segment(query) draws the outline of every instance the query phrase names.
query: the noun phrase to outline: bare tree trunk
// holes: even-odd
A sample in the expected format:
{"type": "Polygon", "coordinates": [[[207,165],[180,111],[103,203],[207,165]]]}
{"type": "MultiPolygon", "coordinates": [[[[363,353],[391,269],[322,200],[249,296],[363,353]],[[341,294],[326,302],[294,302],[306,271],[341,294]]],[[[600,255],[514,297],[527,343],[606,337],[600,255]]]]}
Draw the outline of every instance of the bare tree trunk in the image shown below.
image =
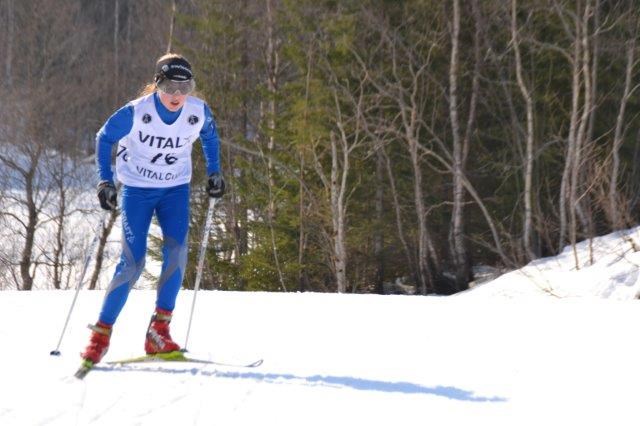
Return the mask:
{"type": "Polygon", "coordinates": [[[633,151],[632,164],[630,172],[630,183],[631,199],[629,205],[629,210],[633,212],[637,210],[640,199],[640,190],[639,186],[640,180],[640,130],[638,130],[635,135],[633,147],[633,151]]]}
{"type": "Polygon", "coordinates": [[[58,210],[56,220],[56,232],[55,245],[53,255],[53,285],[55,289],[61,289],[62,273],[64,266],[64,235],[65,219],[67,212],[67,192],[65,182],[66,171],[65,171],[64,156],[59,152],[59,168],[55,178],[56,180],[59,197],[58,210]]]}
{"type": "Polygon", "coordinates": [[[418,270],[420,293],[424,295],[433,290],[433,283],[431,271],[429,265],[429,244],[428,246],[429,235],[426,220],[426,211],[422,186],[422,172],[420,158],[418,154],[418,142],[411,138],[409,148],[414,180],[413,185],[415,206],[418,225],[418,270]]]}
{"type": "Polygon", "coordinates": [[[415,282],[419,284],[419,277],[415,267],[416,263],[406,239],[405,234],[399,197],[392,166],[390,160],[383,147],[380,147],[381,152],[384,157],[386,170],[389,181],[390,190],[393,199],[393,203],[396,221],[396,226],[399,239],[402,245],[406,260],[408,264],[415,282]]]}
{"type": "MultiPolygon", "coordinates": [[[[276,110],[277,80],[279,69],[279,60],[274,31],[274,9],[273,0],[266,0],[267,22],[267,36],[266,57],[267,79],[267,89],[269,94],[267,127],[269,131],[268,140],[268,151],[267,164],[269,180],[269,185],[273,185],[272,171],[273,167],[271,156],[275,142],[275,122],[276,110]]],[[[273,203],[271,199],[269,207],[270,213],[273,213],[273,203]]]]}
{"type": "MultiPolygon", "coordinates": [[[[422,160],[419,154],[420,143],[417,137],[419,112],[416,98],[418,90],[419,76],[424,67],[414,75],[408,95],[410,104],[406,104],[404,97],[405,93],[398,94],[397,100],[403,125],[404,134],[410,155],[411,164],[413,175],[413,191],[418,227],[418,258],[417,262],[420,292],[423,296],[434,290],[434,275],[429,262],[430,257],[434,259],[434,264],[438,265],[437,253],[433,248],[427,222],[427,212],[423,187],[422,160]]],[[[396,63],[395,50],[392,60],[396,63]]]]}
{"type": "MultiPolygon", "coordinates": [[[[580,82],[581,43],[579,37],[579,33],[575,33],[574,46],[572,58],[572,104],[570,118],[569,132],[567,140],[567,149],[560,189],[559,204],[559,232],[558,251],[561,251],[565,244],[567,231],[567,201],[570,200],[571,175],[576,159],[577,131],[579,120],[579,105],[581,81],[580,82]]],[[[579,16],[576,14],[574,21],[576,31],[579,32],[579,16]]],[[[569,210],[574,209],[570,202],[569,210]]]]}
{"type": "Polygon", "coordinates": [[[27,211],[18,215],[12,212],[0,212],[4,216],[10,217],[16,220],[23,229],[22,237],[24,241],[18,265],[20,280],[18,280],[16,274],[12,272],[18,289],[23,290],[31,290],[33,287],[35,271],[37,266],[33,260],[35,244],[35,235],[38,226],[41,209],[41,205],[47,201],[49,189],[43,191],[38,186],[40,180],[38,174],[43,149],[41,145],[36,145],[32,150],[25,152],[27,163],[23,165],[15,162],[13,158],[4,155],[0,151],[0,162],[4,168],[20,175],[24,188],[24,197],[17,197],[13,195],[7,196],[19,206],[27,211]]]}
{"type": "Polygon", "coordinates": [[[331,208],[333,229],[333,255],[334,267],[338,293],[345,293],[347,289],[346,269],[347,255],[345,243],[345,226],[344,197],[345,193],[346,177],[348,173],[349,163],[348,151],[343,146],[342,155],[342,170],[340,169],[338,147],[338,141],[333,131],[330,136],[332,161],[330,183],[331,208]]]}
{"type": "MultiPolygon", "coordinates": [[[[239,196],[233,186],[231,184],[229,194],[229,201],[226,213],[227,228],[233,229],[233,251],[227,260],[233,259],[233,261],[236,265],[240,265],[242,257],[244,253],[242,241],[243,233],[240,218],[241,214],[238,210],[242,209],[239,202],[239,196]]],[[[227,144],[227,149],[224,157],[227,161],[226,170],[234,170],[234,163],[231,149],[227,144]]],[[[243,284],[240,288],[244,288],[243,284]]]]}
{"type": "MultiPolygon", "coordinates": [[[[241,100],[241,125],[243,135],[246,140],[250,140],[256,136],[251,127],[249,115],[249,79],[248,75],[251,71],[249,53],[249,43],[247,31],[242,31],[242,41],[241,64],[241,89],[243,93],[241,100]]],[[[242,201],[240,194],[231,198],[234,218],[234,226],[237,251],[236,263],[240,264],[244,255],[248,253],[249,249],[249,237],[246,225],[248,221],[248,214],[247,207],[241,203],[242,201]]],[[[228,170],[233,170],[239,179],[243,176],[243,171],[235,167],[235,159],[230,158],[228,170]]],[[[248,7],[248,0],[242,0],[242,10],[246,11],[248,7]]],[[[246,279],[241,277],[241,285],[243,289],[246,284],[246,279]]],[[[231,157],[232,153],[229,149],[227,156],[231,157]]],[[[253,159],[248,159],[249,164],[253,164],[253,159]]]]}
{"type": "Polygon", "coordinates": [[[374,256],[376,265],[375,284],[377,294],[383,294],[384,274],[385,259],[384,254],[384,235],[383,226],[384,220],[383,216],[384,210],[384,177],[385,161],[382,144],[376,144],[376,163],[375,186],[375,227],[373,239],[374,249],[374,256]]]}
{"type": "Polygon", "coordinates": [[[463,153],[458,114],[457,86],[458,76],[460,17],[459,0],[453,0],[453,7],[449,80],[449,111],[453,145],[453,200],[451,238],[451,243],[456,279],[456,287],[462,288],[465,279],[463,269],[467,265],[466,258],[466,248],[464,242],[464,218],[463,213],[464,191],[460,178],[463,166],[463,153]]]}
{"type": "Polygon", "coordinates": [[[612,161],[609,194],[609,208],[610,218],[613,228],[617,230],[621,229],[623,225],[618,203],[618,180],[620,165],[620,156],[619,151],[623,141],[625,110],[631,94],[631,87],[633,71],[636,64],[634,56],[636,45],[636,38],[632,37],[627,43],[627,57],[624,87],[617,116],[612,151],[612,161]]]}
{"type": "Polygon", "coordinates": [[[299,190],[299,203],[298,207],[299,223],[298,252],[298,263],[299,267],[298,274],[298,291],[302,292],[308,289],[308,277],[305,266],[305,254],[306,250],[307,236],[305,224],[306,224],[305,193],[303,184],[304,182],[304,171],[305,165],[304,156],[300,152],[300,166],[299,179],[300,183],[299,190]]]}
{"type": "Polygon", "coordinates": [[[533,193],[532,188],[534,138],[533,105],[532,97],[524,81],[517,24],[517,0],[512,0],[511,11],[511,28],[512,44],[514,49],[516,66],[516,76],[519,88],[524,99],[526,107],[526,118],[527,122],[526,131],[526,147],[524,177],[524,211],[523,244],[524,250],[529,260],[533,260],[536,257],[532,249],[532,242],[533,226],[532,219],[533,215],[532,200],[533,193]]]}
{"type": "Polygon", "coordinates": [[[32,258],[34,246],[36,228],[38,220],[38,210],[36,206],[35,199],[36,195],[34,186],[34,182],[38,162],[32,163],[31,168],[26,176],[25,189],[26,194],[27,219],[25,229],[25,240],[19,265],[22,282],[22,290],[31,290],[33,286],[33,276],[30,271],[32,264],[32,258]]]}
{"type": "MultiPolygon", "coordinates": [[[[92,290],[96,289],[98,280],[104,260],[104,250],[109,236],[113,228],[115,221],[119,214],[117,210],[112,210],[109,215],[109,218],[104,226],[99,240],[96,254],[94,267],[88,288],[92,290]]],[[[101,212],[100,214],[105,214],[101,212]]]]}
{"type": "Polygon", "coordinates": [[[277,85],[277,81],[279,70],[279,58],[276,46],[276,42],[274,30],[275,25],[273,0],[266,0],[267,20],[267,41],[266,56],[267,78],[267,89],[269,93],[267,127],[269,132],[268,139],[267,171],[268,179],[268,183],[269,201],[267,209],[267,217],[271,238],[271,242],[275,265],[279,280],[281,289],[287,291],[282,270],[279,259],[278,251],[273,223],[275,216],[275,201],[273,195],[273,189],[275,185],[273,174],[272,154],[275,144],[276,118],[276,98],[278,89],[277,85]]]}
{"type": "MultiPolygon", "coordinates": [[[[111,232],[118,214],[118,210],[112,210],[109,219],[103,229],[98,244],[94,269],[89,284],[88,288],[92,290],[96,289],[99,276],[102,269],[102,265],[104,260],[104,251],[108,237],[111,232]]],[[[114,5],[114,26],[113,31],[114,65],[114,97],[113,104],[117,107],[119,103],[119,87],[120,83],[119,78],[119,13],[119,0],[115,0],[114,5]]],[[[105,214],[101,212],[100,214],[105,214]]]]}
{"type": "MultiPolygon", "coordinates": [[[[468,282],[472,279],[471,264],[467,250],[465,238],[465,217],[464,213],[465,197],[465,190],[462,177],[465,175],[466,161],[474,126],[479,83],[478,77],[480,56],[479,51],[479,23],[476,19],[476,30],[474,36],[474,73],[472,83],[472,89],[466,129],[464,138],[461,137],[458,106],[459,52],[460,17],[460,7],[459,0],[453,0],[453,11],[449,76],[449,109],[453,143],[453,196],[452,225],[450,237],[450,243],[455,267],[456,283],[456,288],[460,291],[468,288],[468,282]]],[[[474,0],[473,8],[478,8],[477,4],[474,0]]]]}
{"type": "Polygon", "coordinates": [[[114,107],[117,107],[119,103],[119,87],[120,83],[119,78],[119,41],[118,43],[119,35],[119,0],[114,0],[114,30],[113,34],[114,50],[114,85],[113,90],[114,102],[113,100],[114,107]]]}
{"type": "Polygon", "coordinates": [[[440,275],[439,266],[441,264],[438,253],[431,239],[427,222],[427,211],[423,186],[423,160],[420,150],[424,148],[420,144],[420,130],[429,126],[424,123],[424,105],[428,104],[425,84],[423,77],[428,72],[431,58],[429,54],[424,60],[411,53],[412,48],[403,44],[403,42],[385,22],[373,22],[372,31],[379,31],[383,43],[388,49],[390,76],[383,71],[378,76],[358,55],[356,58],[382,99],[388,99],[398,110],[396,118],[399,123],[393,123],[390,129],[384,131],[402,139],[409,154],[413,183],[413,198],[417,227],[417,259],[415,263],[416,277],[416,284],[420,293],[424,295],[434,290],[434,277],[440,275]]]}
{"type": "MultiPolygon", "coordinates": [[[[586,167],[583,168],[581,179],[588,181],[588,177],[595,166],[593,163],[594,139],[594,130],[597,106],[597,99],[598,69],[600,53],[600,44],[599,42],[601,29],[600,14],[600,0],[595,0],[593,16],[594,24],[594,30],[591,36],[592,53],[591,58],[591,75],[587,78],[591,78],[591,92],[592,106],[589,112],[588,122],[585,141],[587,145],[585,152],[585,157],[588,158],[586,167]]],[[[592,247],[593,239],[596,235],[592,204],[594,204],[592,197],[586,193],[585,202],[579,202],[577,207],[584,229],[584,233],[589,237],[590,257],[590,263],[593,264],[593,252],[592,247]]]]}
{"type": "MultiPolygon", "coordinates": [[[[580,160],[577,182],[592,182],[593,175],[590,171],[590,155],[593,150],[592,142],[593,124],[595,109],[595,84],[597,75],[594,69],[596,58],[592,58],[597,47],[596,42],[599,29],[599,11],[594,9],[588,0],[582,25],[584,31],[582,40],[585,47],[582,60],[584,65],[582,73],[585,86],[585,104],[581,118],[582,122],[579,128],[583,135],[579,138],[580,150],[579,154],[580,160]],[[596,19],[593,34],[589,30],[589,22],[594,14],[596,19]]],[[[593,217],[588,191],[578,195],[575,207],[577,217],[580,221],[585,236],[591,236],[593,217]]],[[[596,8],[599,7],[599,0],[596,0],[596,8]]],[[[589,187],[589,184],[583,186],[589,187]]]]}
{"type": "Polygon", "coordinates": [[[594,125],[595,124],[597,99],[597,83],[598,69],[600,54],[600,33],[601,29],[600,14],[600,4],[601,0],[595,0],[594,11],[594,32],[592,35],[592,63],[591,72],[592,92],[591,96],[594,102],[593,108],[591,109],[589,119],[589,125],[587,135],[587,141],[593,141],[594,125]]]}
{"type": "MultiPolygon", "coordinates": [[[[331,170],[328,179],[322,168],[322,163],[314,150],[314,167],[318,176],[329,194],[329,208],[331,219],[331,234],[329,238],[331,245],[331,264],[338,292],[343,293],[347,291],[347,278],[346,273],[347,257],[346,234],[347,198],[348,178],[350,171],[350,157],[353,150],[360,145],[359,128],[358,124],[354,131],[348,135],[337,89],[338,81],[334,76],[332,90],[335,103],[336,125],[339,132],[339,137],[333,129],[329,133],[331,170]]],[[[358,101],[352,100],[357,111],[355,115],[357,124],[362,116],[362,90],[360,92],[358,101]]],[[[349,90],[347,87],[339,89],[349,90]]]]}
{"type": "Polygon", "coordinates": [[[341,85],[341,81],[337,76],[328,56],[324,56],[321,60],[329,77],[328,88],[332,93],[334,104],[333,117],[332,121],[337,129],[329,131],[330,165],[330,174],[328,179],[324,171],[322,159],[318,157],[318,152],[315,146],[311,149],[314,160],[313,166],[326,191],[329,195],[329,211],[331,222],[331,231],[327,238],[331,246],[330,253],[331,265],[337,288],[338,293],[346,292],[348,286],[346,269],[348,256],[347,247],[346,223],[347,217],[347,194],[349,186],[350,163],[353,151],[361,145],[361,139],[363,115],[364,83],[367,79],[364,73],[360,76],[360,83],[356,89],[349,85],[341,85]],[[348,104],[349,115],[345,117],[343,104],[348,104]]]}
{"type": "Polygon", "coordinates": [[[172,0],[171,9],[169,28],[169,32],[168,36],[166,53],[170,53],[172,49],[172,42],[174,30],[176,11],[176,0],[172,0]]]}
{"type": "Polygon", "coordinates": [[[582,156],[585,143],[586,131],[589,117],[592,106],[591,93],[591,84],[589,34],[588,25],[591,14],[591,3],[587,0],[582,20],[578,22],[579,29],[578,33],[580,36],[578,41],[581,45],[581,51],[582,55],[578,58],[580,65],[584,89],[584,98],[579,123],[575,146],[575,157],[571,174],[570,199],[570,239],[573,249],[576,268],[579,268],[579,261],[576,248],[577,236],[577,224],[576,217],[579,203],[578,194],[580,183],[579,178],[583,163],[582,156]]]}
{"type": "Polygon", "coordinates": [[[274,222],[275,212],[274,197],[272,187],[270,184],[268,187],[268,193],[270,208],[267,213],[267,222],[269,227],[270,233],[271,243],[271,247],[273,254],[276,271],[278,275],[278,279],[280,284],[281,289],[286,292],[287,290],[281,265],[279,258],[278,249],[276,241],[276,235],[273,223],[274,222]]]}
{"type": "Polygon", "coordinates": [[[26,167],[21,166],[13,161],[14,160],[0,155],[0,160],[8,167],[21,174],[24,180],[25,196],[19,203],[26,208],[27,221],[19,220],[24,229],[24,244],[20,258],[19,266],[21,281],[21,290],[32,290],[35,272],[30,272],[33,265],[33,255],[35,240],[35,233],[37,229],[38,222],[41,209],[38,205],[37,199],[39,195],[45,199],[39,202],[46,202],[47,195],[39,194],[39,190],[37,187],[37,176],[43,150],[42,145],[37,145],[33,151],[28,152],[29,161],[26,167]]]}
{"type": "MultiPolygon", "coordinates": [[[[475,201],[482,212],[489,227],[495,244],[495,251],[500,257],[505,265],[513,265],[514,262],[506,256],[501,244],[497,227],[490,214],[487,207],[478,193],[468,179],[463,174],[462,181],[466,190],[475,201]]],[[[444,158],[433,151],[420,145],[421,151],[425,154],[433,157],[451,173],[453,173],[453,166],[447,162],[444,158]]]]}
{"type": "MultiPolygon", "coordinates": [[[[305,205],[306,201],[306,194],[304,186],[305,180],[305,158],[304,149],[301,143],[298,151],[299,159],[299,204],[298,208],[299,222],[298,253],[298,263],[299,267],[298,276],[298,287],[299,291],[305,291],[308,287],[308,275],[305,266],[305,256],[307,245],[306,218],[307,217],[305,205]]],[[[310,49],[308,53],[307,59],[305,83],[304,110],[304,123],[306,128],[308,126],[309,106],[309,96],[310,88],[313,51],[310,49]]]]}
{"type": "Polygon", "coordinates": [[[127,59],[131,58],[132,50],[132,33],[133,19],[135,8],[135,0],[130,0],[127,4],[127,13],[125,43],[126,41],[126,52],[125,54],[127,59]]]}
{"type": "Polygon", "coordinates": [[[13,84],[13,59],[14,41],[15,21],[14,0],[7,0],[7,12],[6,33],[7,33],[5,57],[5,72],[4,81],[7,88],[11,88],[13,84]]]}

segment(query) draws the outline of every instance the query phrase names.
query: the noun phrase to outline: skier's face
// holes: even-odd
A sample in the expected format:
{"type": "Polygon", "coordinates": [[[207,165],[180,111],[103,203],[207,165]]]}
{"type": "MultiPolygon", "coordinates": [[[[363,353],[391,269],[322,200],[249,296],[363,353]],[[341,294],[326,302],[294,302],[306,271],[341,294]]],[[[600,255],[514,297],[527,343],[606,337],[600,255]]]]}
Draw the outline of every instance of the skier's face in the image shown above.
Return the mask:
{"type": "Polygon", "coordinates": [[[160,100],[164,107],[173,112],[178,111],[184,104],[187,98],[187,94],[183,94],[179,91],[172,94],[166,93],[161,90],[158,91],[160,100]]]}

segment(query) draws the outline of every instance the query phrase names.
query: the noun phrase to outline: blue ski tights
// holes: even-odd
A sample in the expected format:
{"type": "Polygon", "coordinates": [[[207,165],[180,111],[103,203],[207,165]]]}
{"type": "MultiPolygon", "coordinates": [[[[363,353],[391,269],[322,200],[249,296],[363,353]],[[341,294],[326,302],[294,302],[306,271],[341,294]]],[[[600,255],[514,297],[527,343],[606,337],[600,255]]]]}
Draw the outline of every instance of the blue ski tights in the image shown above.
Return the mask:
{"type": "Polygon", "coordinates": [[[124,186],[121,192],[122,246],[122,253],[113,278],[106,293],[99,319],[106,324],[114,324],[126,301],[130,290],[138,279],[144,268],[149,228],[154,212],[162,231],[163,239],[163,263],[157,289],[156,307],[173,312],[177,295],[181,285],[186,266],[188,249],[187,245],[189,221],[189,184],[166,188],[141,188],[124,186]]]}

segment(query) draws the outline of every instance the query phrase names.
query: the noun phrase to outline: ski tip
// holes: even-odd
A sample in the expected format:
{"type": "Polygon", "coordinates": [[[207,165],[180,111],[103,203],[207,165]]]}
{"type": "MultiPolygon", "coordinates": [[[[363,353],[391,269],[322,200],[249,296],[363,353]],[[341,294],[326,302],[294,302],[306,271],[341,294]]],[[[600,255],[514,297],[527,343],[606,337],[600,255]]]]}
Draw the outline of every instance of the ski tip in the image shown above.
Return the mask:
{"type": "Polygon", "coordinates": [[[87,360],[83,360],[83,361],[80,367],[76,372],[74,375],[77,379],[81,380],[90,372],[94,365],[93,361],[87,360]]]}
{"type": "Polygon", "coordinates": [[[91,370],[84,367],[79,368],[74,375],[76,379],[83,380],[88,373],[91,370]]]}
{"type": "Polygon", "coordinates": [[[263,364],[263,359],[259,359],[253,363],[247,365],[247,367],[251,367],[252,368],[257,367],[263,364]]]}

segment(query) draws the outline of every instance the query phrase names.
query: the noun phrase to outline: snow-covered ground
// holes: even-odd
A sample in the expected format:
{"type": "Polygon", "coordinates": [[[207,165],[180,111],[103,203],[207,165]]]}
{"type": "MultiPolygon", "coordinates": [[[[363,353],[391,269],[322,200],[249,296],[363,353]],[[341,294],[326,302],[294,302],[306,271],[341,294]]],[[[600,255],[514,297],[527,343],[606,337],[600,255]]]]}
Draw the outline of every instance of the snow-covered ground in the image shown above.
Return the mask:
{"type": "MultiPolygon", "coordinates": [[[[103,366],[80,381],[72,377],[89,334],[84,325],[95,321],[104,292],[81,291],[58,357],[48,355],[56,346],[74,291],[0,291],[0,341],[2,345],[0,368],[0,425],[449,425],[637,425],[637,396],[640,392],[640,372],[636,365],[640,357],[640,303],[637,299],[639,254],[633,251],[631,241],[640,241],[637,229],[593,240],[591,266],[588,242],[577,246],[581,268],[576,271],[573,251],[536,262],[454,297],[199,292],[188,348],[193,356],[223,361],[250,361],[262,357],[265,363],[254,369],[178,363],[103,366]]],[[[134,289],[115,328],[111,348],[104,361],[142,354],[146,323],[154,305],[154,291],[134,289]]],[[[184,291],[179,298],[172,329],[177,342],[184,342],[193,293],[184,291]]]]}
{"type": "Polygon", "coordinates": [[[584,241],[577,244],[575,250],[568,245],[557,257],[539,259],[520,269],[503,275],[486,285],[482,285],[469,292],[460,294],[466,297],[470,292],[475,297],[485,297],[502,296],[510,298],[525,298],[550,296],[560,298],[604,298],[620,300],[636,299],[640,293],[640,227],[631,229],[584,241]]]}

